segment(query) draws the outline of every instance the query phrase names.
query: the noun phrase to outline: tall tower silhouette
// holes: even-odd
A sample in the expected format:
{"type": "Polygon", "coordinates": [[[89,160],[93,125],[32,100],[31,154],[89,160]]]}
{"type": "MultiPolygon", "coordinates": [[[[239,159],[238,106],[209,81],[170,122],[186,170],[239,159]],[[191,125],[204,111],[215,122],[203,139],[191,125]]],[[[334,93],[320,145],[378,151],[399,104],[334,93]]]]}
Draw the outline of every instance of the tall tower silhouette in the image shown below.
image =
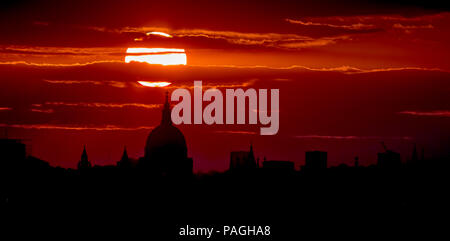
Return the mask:
{"type": "Polygon", "coordinates": [[[229,169],[232,170],[248,170],[257,168],[258,166],[254,155],[253,146],[254,145],[250,144],[250,150],[248,151],[232,151],[230,154],[230,165],[229,169]]]}
{"type": "Polygon", "coordinates": [[[250,164],[251,162],[256,168],[256,162],[254,154],[253,147],[252,143],[250,143],[249,159],[250,164]]]}
{"type": "Polygon", "coordinates": [[[416,144],[414,144],[412,155],[411,162],[416,163],[418,160],[418,155],[417,151],[416,144]]]}
{"type": "Polygon", "coordinates": [[[86,146],[84,146],[80,161],[79,160],[78,167],[79,170],[82,169],[90,168],[91,167],[91,163],[89,162],[88,157],[86,150],[86,146]]]}
{"type": "Polygon", "coordinates": [[[130,161],[127,153],[126,146],[124,148],[123,154],[119,162],[117,162],[117,166],[122,167],[124,168],[129,167],[131,166],[131,162],[130,161]]]}
{"type": "Polygon", "coordinates": [[[172,125],[171,115],[171,111],[169,102],[168,97],[168,91],[166,91],[165,96],[165,101],[164,106],[162,112],[161,126],[162,125],[172,125]]]}

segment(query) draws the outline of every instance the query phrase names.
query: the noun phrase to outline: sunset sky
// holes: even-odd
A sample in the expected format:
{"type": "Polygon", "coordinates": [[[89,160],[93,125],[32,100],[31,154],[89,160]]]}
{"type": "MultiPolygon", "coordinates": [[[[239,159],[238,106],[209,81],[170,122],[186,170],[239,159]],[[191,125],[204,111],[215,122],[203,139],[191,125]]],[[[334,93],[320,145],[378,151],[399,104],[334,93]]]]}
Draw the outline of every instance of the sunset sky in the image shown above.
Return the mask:
{"type": "Polygon", "coordinates": [[[328,150],[329,165],[352,164],[355,156],[359,156],[361,165],[375,164],[377,152],[384,151],[380,144],[383,140],[388,147],[401,153],[404,160],[410,158],[414,143],[425,150],[426,158],[450,157],[450,13],[448,6],[438,5],[438,1],[389,3],[377,1],[367,3],[320,1],[288,1],[5,1],[0,4],[0,137],[21,138],[31,146],[29,153],[56,166],[75,168],[85,144],[90,160],[97,165],[113,164],[119,160],[125,144],[131,158],[143,156],[146,136],[160,121],[164,92],[179,88],[192,88],[194,80],[202,80],[205,88],[257,88],[280,89],[280,130],[276,136],[259,136],[259,125],[179,125],[186,138],[189,156],[193,158],[195,172],[222,171],[228,167],[229,151],[246,150],[252,141],[257,157],[270,159],[295,161],[297,167],[304,163],[304,152],[308,150],[328,150]],[[146,87],[139,83],[162,82],[171,84],[165,87],[146,87]]]}

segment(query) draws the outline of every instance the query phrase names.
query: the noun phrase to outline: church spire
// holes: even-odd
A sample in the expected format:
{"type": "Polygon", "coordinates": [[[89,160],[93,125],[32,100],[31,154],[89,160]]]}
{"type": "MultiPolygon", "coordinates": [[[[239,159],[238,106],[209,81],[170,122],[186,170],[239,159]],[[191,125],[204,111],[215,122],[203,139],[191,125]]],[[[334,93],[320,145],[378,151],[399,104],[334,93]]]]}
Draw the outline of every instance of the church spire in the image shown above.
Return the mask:
{"type": "Polygon", "coordinates": [[[86,147],[84,144],[83,149],[83,151],[81,157],[80,162],[84,162],[88,161],[87,150],[86,152],[86,147]]]}
{"type": "Polygon", "coordinates": [[[171,111],[169,102],[169,98],[168,95],[169,95],[168,91],[166,91],[165,96],[165,101],[164,106],[162,112],[162,117],[161,124],[170,125],[172,124],[171,117],[171,111]]]}
{"type": "Polygon", "coordinates": [[[254,167],[256,167],[256,163],[257,165],[255,158],[253,150],[253,145],[251,141],[250,145],[249,158],[249,159],[254,167]]]}
{"type": "Polygon", "coordinates": [[[117,164],[117,166],[122,167],[129,167],[130,165],[130,161],[127,153],[126,146],[124,148],[123,154],[120,160],[117,164]]]}
{"type": "Polygon", "coordinates": [[[418,161],[418,157],[417,152],[416,144],[414,144],[412,155],[411,161],[413,162],[417,162],[418,161]]]}
{"type": "Polygon", "coordinates": [[[124,148],[123,154],[121,160],[122,161],[128,161],[128,156],[126,148],[126,145],[124,148]]]}
{"type": "Polygon", "coordinates": [[[79,163],[78,164],[78,169],[90,168],[91,166],[91,164],[88,159],[86,148],[85,144],[83,150],[79,163]]]}

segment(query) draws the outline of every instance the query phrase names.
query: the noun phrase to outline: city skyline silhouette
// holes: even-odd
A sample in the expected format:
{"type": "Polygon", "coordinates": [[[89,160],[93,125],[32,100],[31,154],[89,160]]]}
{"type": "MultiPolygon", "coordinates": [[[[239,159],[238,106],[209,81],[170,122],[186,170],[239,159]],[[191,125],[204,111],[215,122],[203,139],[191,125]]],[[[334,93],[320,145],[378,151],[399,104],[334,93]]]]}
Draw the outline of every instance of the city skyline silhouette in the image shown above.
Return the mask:
{"type": "Polygon", "coordinates": [[[288,0],[248,1],[244,0],[210,1],[158,0],[108,1],[6,0],[0,3],[0,217],[6,224],[0,226],[0,239],[14,238],[55,239],[184,240],[321,240],[413,239],[440,240],[446,231],[447,183],[450,158],[450,5],[441,1],[294,1],[288,0]]]}

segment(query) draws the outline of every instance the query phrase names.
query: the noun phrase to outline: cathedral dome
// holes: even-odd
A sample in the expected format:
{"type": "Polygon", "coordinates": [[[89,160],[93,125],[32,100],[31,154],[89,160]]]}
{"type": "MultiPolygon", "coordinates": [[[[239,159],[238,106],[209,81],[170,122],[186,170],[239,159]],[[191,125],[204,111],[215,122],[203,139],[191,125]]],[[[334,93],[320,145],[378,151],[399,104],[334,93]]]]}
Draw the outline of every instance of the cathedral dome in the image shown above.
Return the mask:
{"type": "Polygon", "coordinates": [[[153,129],[148,136],[145,148],[144,162],[145,166],[153,166],[163,172],[186,166],[182,163],[187,160],[187,148],[185,138],[180,130],[172,124],[170,105],[168,101],[168,95],[166,92],[166,99],[162,113],[162,119],[160,125],[153,129]]]}
{"type": "Polygon", "coordinates": [[[177,159],[187,159],[187,151],[186,142],[184,136],[180,130],[171,124],[161,124],[151,131],[147,139],[145,150],[145,157],[151,159],[162,159],[162,158],[170,160],[177,159]]]}

